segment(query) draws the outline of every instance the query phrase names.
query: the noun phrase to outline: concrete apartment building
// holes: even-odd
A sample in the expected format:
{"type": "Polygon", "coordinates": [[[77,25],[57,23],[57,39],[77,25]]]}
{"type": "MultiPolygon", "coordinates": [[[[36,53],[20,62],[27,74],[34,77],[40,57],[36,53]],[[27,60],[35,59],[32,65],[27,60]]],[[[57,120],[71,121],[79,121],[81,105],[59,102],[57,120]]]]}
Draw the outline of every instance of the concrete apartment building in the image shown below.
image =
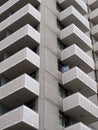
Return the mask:
{"type": "Polygon", "coordinates": [[[97,93],[98,71],[98,0],[0,0],[0,130],[98,130],[98,106],[97,93]]]}

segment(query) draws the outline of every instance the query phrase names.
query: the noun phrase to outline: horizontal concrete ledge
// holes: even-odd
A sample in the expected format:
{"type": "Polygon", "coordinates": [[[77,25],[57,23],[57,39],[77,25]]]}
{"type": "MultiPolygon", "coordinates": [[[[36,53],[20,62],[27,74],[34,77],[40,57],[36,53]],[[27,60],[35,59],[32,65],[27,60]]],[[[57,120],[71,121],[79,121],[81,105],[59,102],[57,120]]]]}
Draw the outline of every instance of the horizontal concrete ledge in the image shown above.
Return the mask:
{"type": "Polygon", "coordinates": [[[87,124],[94,123],[92,122],[98,121],[98,106],[97,106],[92,102],[88,99],[79,93],[76,93],[72,95],[67,97],[63,100],[63,109],[66,115],[70,116],[74,118],[79,121],[84,123],[87,124]]]}
{"type": "Polygon", "coordinates": [[[62,51],[61,52],[61,59],[62,63],[66,65],[70,65],[72,67],[77,66],[85,72],[88,73],[93,70],[94,70],[94,65],[95,67],[94,60],[83,51],[76,45],[74,44],[68,47],[62,51]]]}
{"type": "Polygon", "coordinates": [[[7,0],[2,0],[4,1],[0,0],[0,4],[1,6],[7,2],[9,1],[7,0]]]}
{"type": "Polygon", "coordinates": [[[85,15],[87,12],[87,5],[82,1],[84,0],[69,0],[71,1],[67,0],[58,0],[58,1],[62,8],[64,8],[64,9],[70,6],[71,5],[72,5],[83,15],[85,15]]]}
{"type": "Polygon", "coordinates": [[[93,43],[93,51],[97,53],[98,53],[98,43],[97,41],[94,45],[93,43]]]}
{"type": "Polygon", "coordinates": [[[95,24],[98,24],[98,8],[96,9],[90,13],[89,17],[91,21],[95,24]]]}
{"type": "Polygon", "coordinates": [[[64,130],[93,130],[82,123],[81,122],[76,124],[75,124],[65,128],[64,130]]]}
{"type": "Polygon", "coordinates": [[[2,39],[6,38],[7,30],[9,30],[13,33],[19,29],[27,24],[29,24],[33,27],[35,27],[39,23],[41,18],[40,15],[40,13],[31,5],[29,4],[27,5],[12,15],[0,23],[0,36],[1,34],[0,40],[4,40],[2,39]]]}
{"type": "Polygon", "coordinates": [[[87,36],[86,35],[86,34],[81,31],[76,25],[72,24],[62,30],[60,34],[60,38],[63,43],[69,45],[76,44],[82,49],[85,51],[90,50],[92,47],[91,41],[89,37],[87,36]]]}
{"type": "Polygon", "coordinates": [[[0,130],[5,130],[3,129],[12,130],[19,130],[17,129],[22,130],[24,129],[24,127],[28,130],[35,129],[33,130],[38,130],[39,128],[39,115],[37,113],[25,106],[21,106],[17,108],[13,110],[12,110],[5,114],[1,116],[0,117],[0,130]]]}
{"type": "Polygon", "coordinates": [[[6,38],[4,40],[0,41],[0,53],[5,50],[6,50],[11,53],[14,53],[15,51],[20,49],[21,48],[28,47],[33,48],[38,45],[40,44],[40,33],[37,31],[32,27],[28,24],[18,30],[17,31],[6,38]]]}
{"type": "Polygon", "coordinates": [[[77,67],[75,67],[73,68],[68,71],[64,73],[62,73],[62,82],[65,88],[72,91],[73,92],[81,91],[79,92],[81,93],[87,97],[91,96],[97,93],[97,83],[85,73],[77,67]]]}
{"type": "Polygon", "coordinates": [[[0,23],[0,31],[1,31],[5,29],[11,25],[12,27],[13,25],[12,24],[16,22],[20,19],[28,14],[30,14],[32,19],[33,19],[32,22],[33,25],[34,23],[34,27],[37,23],[39,23],[41,19],[41,15],[40,12],[35,9],[31,4],[28,4],[22,8],[15,13],[13,14],[9,17],[0,23]]]}
{"type": "Polygon", "coordinates": [[[67,25],[69,25],[73,23],[84,32],[86,32],[90,29],[88,20],[84,17],[83,18],[83,14],[82,16],[78,11],[79,10],[77,10],[72,6],[69,7],[60,13],[60,20],[62,24],[66,26],[67,25]]]}
{"type": "Polygon", "coordinates": [[[29,48],[25,48],[23,49],[10,57],[0,63],[0,74],[2,74],[7,77],[8,77],[8,79],[17,77],[19,74],[27,73],[29,74],[37,70],[40,66],[40,57],[31,50],[29,48]],[[15,73],[12,73],[13,72],[15,73]]]}
{"type": "Polygon", "coordinates": [[[92,35],[98,40],[98,24],[94,26],[91,31],[92,35]]]}
{"type": "Polygon", "coordinates": [[[22,8],[24,4],[25,5],[29,3],[33,5],[34,7],[38,6],[41,2],[41,0],[8,0],[5,4],[0,7],[0,14],[4,13],[4,12],[9,10],[7,9],[13,10],[13,7],[14,9],[15,10],[14,6],[15,8],[15,5],[18,11],[18,7],[20,10],[21,6],[22,8]]]}
{"type": "Polygon", "coordinates": [[[94,9],[98,8],[98,0],[88,0],[88,5],[93,9],[94,9]]]}
{"type": "Polygon", "coordinates": [[[0,87],[0,103],[2,103],[11,108],[13,108],[19,106],[24,103],[29,101],[39,96],[39,83],[35,80],[26,74],[24,74],[15,79],[11,81],[0,87]]]}
{"type": "Polygon", "coordinates": [[[96,60],[95,65],[96,70],[98,70],[98,60],[97,62],[96,60]]]}

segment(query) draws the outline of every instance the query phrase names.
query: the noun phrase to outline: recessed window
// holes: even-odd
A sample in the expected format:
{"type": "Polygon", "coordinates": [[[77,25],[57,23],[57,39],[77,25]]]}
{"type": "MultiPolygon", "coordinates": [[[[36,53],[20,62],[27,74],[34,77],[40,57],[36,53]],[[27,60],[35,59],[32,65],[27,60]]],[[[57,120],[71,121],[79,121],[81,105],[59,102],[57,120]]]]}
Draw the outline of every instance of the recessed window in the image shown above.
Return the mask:
{"type": "Polygon", "coordinates": [[[61,30],[64,28],[66,27],[62,24],[61,23],[58,19],[57,22],[57,27],[61,30]]]}
{"type": "Polygon", "coordinates": [[[9,9],[8,16],[10,16],[14,13],[10,10],[9,9]]]}
{"type": "Polygon", "coordinates": [[[36,71],[29,74],[29,76],[30,76],[35,79],[36,79],[36,74],[37,72],[36,71]]]}
{"type": "Polygon", "coordinates": [[[67,65],[62,64],[62,62],[58,60],[58,70],[63,73],[69,70],[71,68],[69,67],[71,66],[67,65]]]}
{"type": "Polygon", "coordinates": [[[0,86],[2,86],[9,82],[10,80],[7,78],[3,76],[1,76],[0,79],[0,86]]]}
{"type": "Polygon", "coordinates": [[[6,38],[7,37],[13,33],[9,30],[7,30],[6,34],[6,38]]]}
{"type": "Polygon", "coordinates": [[[3,56],[3,60],[8,59],[6,58],[10,57],[10,54],[6,51],[5,51],[3,56]]]}
{"type": "Polygon", "coordinates": [[[64,127],[66,127],[70,125],[70,118],[67,116],[61,111],[59,111],[59,124],[64,127]]]}
{"type": "Polygon", "coordinates": [[[68,47],[66,44],[62,43],[60,39],[57,39],[57,44],[59,49],[62,50],[63,50],[68,47]]]}
{"type": "Polygon", "coordinates": [[[67,90],[62,86],[64,85],[59,84],[59,93],[60,97],[64,98],[68,96],[69,94],[68,90],[67,90]]]}
{"type": "Polygon", "coordinates": [[[36,100],[34,99],[25,103],[26,106],[33,110],[35,110],[35,104],[36,100]]]}
{"type": "Polygon", "coordinates": [[[64,9],[58,4],[60,3],[56,2],[56,9],[60,12],[64,9]]]}

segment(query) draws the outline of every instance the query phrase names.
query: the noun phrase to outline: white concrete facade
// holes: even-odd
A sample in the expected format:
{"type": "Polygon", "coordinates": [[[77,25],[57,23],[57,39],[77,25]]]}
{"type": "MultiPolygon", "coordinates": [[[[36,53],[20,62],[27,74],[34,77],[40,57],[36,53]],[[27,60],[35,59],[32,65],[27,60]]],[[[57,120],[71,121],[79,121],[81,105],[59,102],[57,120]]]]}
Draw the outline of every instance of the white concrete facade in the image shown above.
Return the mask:
{"type": "Polygon", "coordinates": [[[98,62],[98,0],[0,0],[0,130],[68,130],[98,130],[98,62]]]}

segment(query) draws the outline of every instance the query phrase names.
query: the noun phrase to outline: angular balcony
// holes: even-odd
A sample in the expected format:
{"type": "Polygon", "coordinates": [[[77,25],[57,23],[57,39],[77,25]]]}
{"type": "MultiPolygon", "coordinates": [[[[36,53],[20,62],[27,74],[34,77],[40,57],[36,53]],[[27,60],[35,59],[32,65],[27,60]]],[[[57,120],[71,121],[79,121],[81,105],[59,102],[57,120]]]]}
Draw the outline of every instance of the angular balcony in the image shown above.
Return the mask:
{"type": "Polygon", "coordinates": [[[94,9],[98,8],[98,0],[88,0],[88,4],[94,11],[94,9]]]}
{"type": "Polygon", "coordinates": [[[0,24],[0,37],[1,35],[0,40],[1,40],[7,37],[7,30],[11,32],[11,34],[16,31],[22,27],[27,24],[29,24],[33,27],[35,27],[39,24],[40,20],[40,15],[39,11],[36,10],[32,5],[28,4],[27,5],[15,13],[11,16],[6,19],[2,22],[0,24]]]}
{"type": "Polygon", "coordinates": [[[77,67],[75,67],[66,72],[62,74],[62,82],[65,88],[73,92],[77,92],[78,91],[84,95],[84,96],[88,97],[93,95],[97,93],[97,83],[91,78],[77,67]]]}
{"type": "Polygon", "coordinates": [[[94,45],[93,43],[93,47],[94,53],[95,51],[98,55],[98,43],[97,41],[94,45]]]}
{"type": "Polygon", "coordinates": [[[83,14],[82,16],[73,6],[71,6],[69,7],[60,13],[60,19],[61,23],[65,26],[67,26],[73,23],[84,32],[86,32],[90,29],[88,20],[84,17],[83,18],[83,14]]]}
{"type": "Polygon", "coordinates": [[[71,1],[67,0],[58,0],[59,3],[62,8],[64,9],[70,6],[71,5],[75,7],[81,14],[85,15],[87,12],[87,5],[81,0],[69,0],[71,1]]]}
{"type": "Polygon", "coordinates": [[[95,24],[98,24],[98,8],[96,9],[95,10],[91,12],[89,17],[91,21],[95,24]]]}
{"type": "Polygon", "coordinates": [[[0,0],[0,6],[1,6],[7,2],[9,0],[2,0],[4,1],[0,0]]]}
{"type": "Polygon", "coordinates": [[[76,124],[75,124],[68,127],[63,130],[93,130],[82,123],[81,122],[76,124]]]}
{"type": "Polygon", "coordinates": [[[69,45],[76,44],[83,50],[86,51],[90,50],[92,47],[91,41],[89,37],[84,34],[80,29],[73,24],[70,25],[61,31],[61,33],[60,38],[63,43],[69,46],[69,45]]]}
{"type": "Polygon", "coordinates": [[[19,77],[11,81],[0,87],[0,103],[3,103],[5,105],[11,107],[9,108],[14,108],[18,106],[23,104],[24,103],[29,101],[39,96],[39,83],[35,80],[26,74],[24,74],[19,77]]]}
{"type": "Polygon", "coordinates": [[[97,62],[96,60],[95,65],[96,70],[98,70],[98,60],[97,62]]]}
{"type": "Polygon", "coordinates": [[[39,128],[39,115],[37,113],[25,106],[20,106],[22,107],[19,107],[11,111],[10,111],[7,113],[1,116],[0,117],[0,130],[6,130],[4,129],[9,130],[19,130],[17,129],[22,130],[26,130],[24,129],[29,130],[38,130],[39,128]]]}
{"type": "Polygon", "coordinates": [[[62,63],[66,65],[70,65],[71,67],[78,66],[79,66],[80,69],[87,73],[88,73],[93,70],[94,70],[94,60],[83,51],[76,45],[74,44],[65,49],[61,52],[61,59],[62,63]]]}
{"type": "Polygon", "coordinates": [[[94,36],[97,41],[98,39],[98,24],[92,28],[91,32],[93,36],[94,36]]]}
{"type": "Polygon", "coordinates": [[[98,120],[98,106],[97,106],[92,102],[85,97],[79,93],[76,93],[74,94],[70,96],[69,96],[63,100],[63,109],[65,114],[77,120],[78,121],[82,122],[86,124],[89,124],[94,122],[98,120]]]}
{"type": "Polygon", "coordinates": [[[0,22],[7,18],[8,17],[12,14],[14,13],[23,7],[27,4],[29,3],[36,8],[40,5],[41,1],[42,0],[8,0],[10,1],[5,0],[8,1],[3,5],[0,7],[0,22]],[[9,13],[10,10],[12,13],[9,13]]]}
{"type": "Polygon", "coordinates": [[[11,54],[12,54],[20,50],[25,47],[28,47],[32,49],[39,45],[40,43],[40,33],[33,28],[29,25],[26,25],[20,29],[6,38],[4,40],[0,41],[0,59],[5,51],[6,51],[11,54]]]}
{"type": "Polygon", "coordinates": [[[39,56],[32,51],[28,48],[25,48],[15,54],[11,56],[5,60],[0,63],[0,74],[1,74],[9,79],[11,79],[15,78],[20,75],[24,73],[25,73],[29,74],[35,72],[40,66],[40,60],[39,56]]]}

